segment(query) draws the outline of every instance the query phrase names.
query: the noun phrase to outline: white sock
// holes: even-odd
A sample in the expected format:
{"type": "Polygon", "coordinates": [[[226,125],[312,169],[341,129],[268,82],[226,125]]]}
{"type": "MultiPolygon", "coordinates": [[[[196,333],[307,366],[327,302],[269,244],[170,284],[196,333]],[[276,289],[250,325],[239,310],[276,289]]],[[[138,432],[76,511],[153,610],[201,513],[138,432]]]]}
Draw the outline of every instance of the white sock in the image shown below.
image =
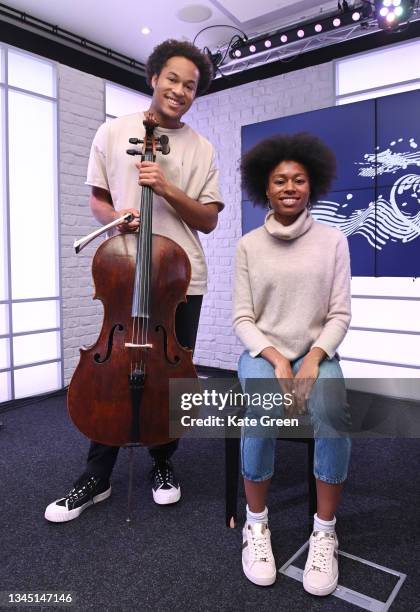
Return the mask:
{"type": "Polygon", "coordinates": [[[251,524],[258,523],[268,523],[268,510],[266,506],[263,512],[258,513],[255,513],[251,512],[248,505],[246,507],[247,523],[251,524]]]}
{"type": "Polygon", "coordinates": [[[336,517],[334,515],[334,517],[331,521],[327,521],[319,518],[317,514],[318,513],[315,513],[314,518],[314,525],[313,530],[316,531],[335,532],[336,517]]]}

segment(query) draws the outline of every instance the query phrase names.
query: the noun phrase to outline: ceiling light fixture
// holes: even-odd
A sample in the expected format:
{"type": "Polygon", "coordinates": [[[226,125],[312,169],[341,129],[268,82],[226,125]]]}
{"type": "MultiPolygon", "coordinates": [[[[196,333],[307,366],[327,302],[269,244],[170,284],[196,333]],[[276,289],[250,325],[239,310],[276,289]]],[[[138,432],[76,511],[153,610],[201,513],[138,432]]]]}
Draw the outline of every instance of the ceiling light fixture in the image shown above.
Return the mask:
{"type": "Polygon", "coordinates": [[[177,16],[179,20],[189,23],[198,23],[203,22],[207,20],[212,16],[212,12],[210,8],[206,6],[202,5],[190,5],[182,8],[177,12],[177,16]]]}
{"type": "Polygon", "coordinates": [[[414,9],[415,4],[415,0],[375,0],[375,12],[379,28],[390,31],[395,31],[402,25],[408,23],[414,9]]]}

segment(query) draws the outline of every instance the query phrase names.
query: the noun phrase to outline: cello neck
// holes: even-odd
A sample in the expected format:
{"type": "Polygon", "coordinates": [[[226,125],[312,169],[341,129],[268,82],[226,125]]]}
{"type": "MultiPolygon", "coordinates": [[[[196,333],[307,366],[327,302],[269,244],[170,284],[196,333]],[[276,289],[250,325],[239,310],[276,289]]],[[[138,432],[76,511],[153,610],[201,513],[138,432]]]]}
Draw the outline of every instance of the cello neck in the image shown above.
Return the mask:
{"type": "MultiPolygon", "coordinates": [[[[150,318],[150,293],[152,250],[152,214],[153,192],[151,186],[142,186],[141,194],[140,213],[140,220],[138,236],[135,277],[134,282],[132,308],[132,317],[150,318]]],[[[155,151],[156,147],[153,133],[156,123],[152,120],[146,120],[144,123],[146,131],[144,141],[144,147],[141,161],[156,161],[156,156],[155,151]]]]}

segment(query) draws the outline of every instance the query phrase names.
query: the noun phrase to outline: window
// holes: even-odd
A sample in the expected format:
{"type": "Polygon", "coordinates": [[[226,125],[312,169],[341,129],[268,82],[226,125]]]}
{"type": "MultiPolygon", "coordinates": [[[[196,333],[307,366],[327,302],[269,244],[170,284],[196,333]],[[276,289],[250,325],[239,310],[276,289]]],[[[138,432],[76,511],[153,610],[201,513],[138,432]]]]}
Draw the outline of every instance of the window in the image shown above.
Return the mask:
{"type": "Polygon", "coordinates": [[[420,39],[416,41],[395,45],[370,52],[335,61],[336,94],[336,101],[338,105],[382,96],[420,88],[420,62],[416,60],[420,55],[420,39]]]}
{"type": "Polygon", "coordinates": [[[0,250],[0,402],[54,390],[63,387],[62,364],[62,343],[60,325],[60,300],[57,191],[57,126],[56,71],[53,63],[28,53],[4,45],[2,52],[3,77],[0,87],[0,152],[3,162],[0,168],[0,231],[2,236],[0,250]]]}
{"type": "Polygon", "coordinates": [[[151,97],[139,93],[127,88],[111,83],[106,83],[105,89],[106,109],[106,120],[124,115],[146,110],[150,107],[151,97]]]}

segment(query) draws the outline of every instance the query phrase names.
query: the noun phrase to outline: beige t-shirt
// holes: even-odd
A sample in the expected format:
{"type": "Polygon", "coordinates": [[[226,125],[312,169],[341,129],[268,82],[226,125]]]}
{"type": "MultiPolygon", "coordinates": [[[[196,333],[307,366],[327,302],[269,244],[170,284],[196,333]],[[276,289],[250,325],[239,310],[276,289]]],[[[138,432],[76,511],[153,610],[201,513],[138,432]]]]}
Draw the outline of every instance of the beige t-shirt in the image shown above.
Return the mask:
{"type": "MultiPolygon", "coordinates": [[[[140,208],[142,187],[138,185],[138,170],[135,165],[140,160],[140,156],[131,156],[126,153],[127,148],[136,148],[129,143],[129,138],[144,138],[143,113],[139,112],[114,119],[101,125],[96,134],[92,144],[88,167],[86,184],[105,189],[110,192],[114,207],[118,210],[125,208],[140,208]]],[[[169,137],[170,153],[164,156],[158,151],[157,160],[166,178],[190,197],[204,205],[213,202],[221,202],[218,181],[218,171],[215,166],[215,154],[211,143],[185,124],[180,129],[168,129],[159,127],[154,131],[157,136],[165,134],[169,137]]],[[[169,237],[180,245],[186,252],[191,262],[192,272],[191,280],[188,290],[188,295],[201,295],[207,292],[207,268],[202,247],[196,230],[190,228],[164,198],[153,194],[153,233],[169,237]]]]}

